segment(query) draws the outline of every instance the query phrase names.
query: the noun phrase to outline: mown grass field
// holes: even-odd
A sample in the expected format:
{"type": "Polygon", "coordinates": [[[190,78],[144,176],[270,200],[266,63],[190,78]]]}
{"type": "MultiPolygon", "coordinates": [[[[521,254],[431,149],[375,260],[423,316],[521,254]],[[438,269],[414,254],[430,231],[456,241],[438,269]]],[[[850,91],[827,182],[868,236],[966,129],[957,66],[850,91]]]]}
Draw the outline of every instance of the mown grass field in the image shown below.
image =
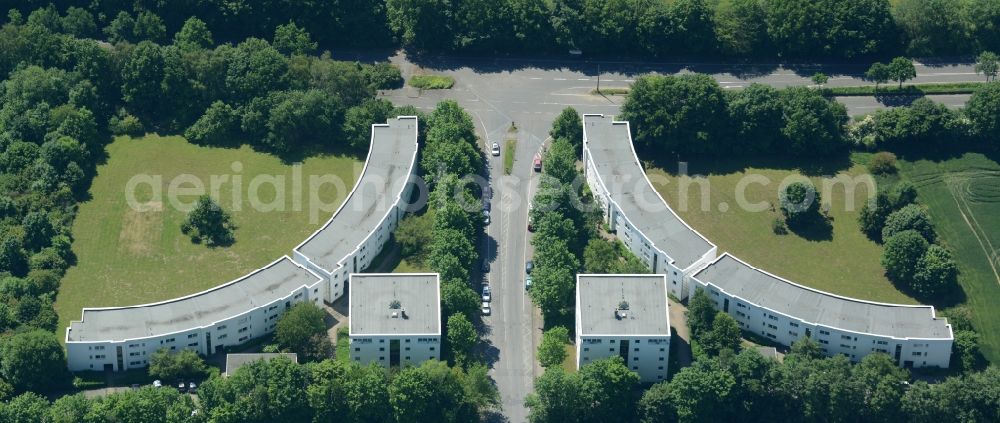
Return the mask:
{"type": "MultiPolygon", "coordinates": [[[[73,229],[74,239],[73,250],[79,260],[62,281],[56,304],[62,328],[72,319],[80,319],[82,307],[123,306],[164,300],[197,292],[229,281],[265,265],[286,254],[328,219],[332,212],[317,212],[318,221],[310,219],[309,185],[310,175],[336,174],[344,183],[342,188],[326,183],[316,193],[323,202],[339,205],[353,186],[364,164],[355,158],[331,156],[308,158],[302,164],[302,211],[293,211],[293,167],[271,155],[254,151],[248,147],[233,149],[196,146],[179,137],[148,136],[136,139],[121,136],[108,146],[109,162],[100,166],[91,188],[92,199],[81,204],[73,229]],[[193,243],[179,229],[187,214],[171,205],[167,193],[170,182],[180,174],[191,174],[209,189],[212,175],[230,175],[229,180],[219,185],[217,203],[230,212],[237,227],[234,245],[224,248],[213,248],[193,243]],[[160,201],[162,206],[146,211],[136,211],[126,202],[126,188],[131,177],[141,174],[162,175],[162,197],[154,200],[151,185],[141,183],[136,190],[136,201],[160,201]],[[257,175],[273,175],[285,179],[284,203],[277,201],[275,185],[261,184],[255,191],[260,202],[282,206],[284,211],[267,211],[251,206],[252,182],[257,175]],[[243,179],[238,200],[234,200],[234,175],[243,179]],[[235,162],[240,162],[242,169],[234,172],[235,162]],[[234,204],[239,204],[241,211],[234,210],[234,204]]],[[[192,202],[197,196],[179,196],[180,201],[192,202]]]]}
{"type": "Polygon", "coordinates": [[[914,161],[900,161],[900,176],[917,186],[919,202],[928,208],[940,238],[954,253],[960,270],[959,281],[965,294],[965,303],[971,308],[973,323],[981,338],[981,348],[986,358],[995,363],[1000,361],[1000,276],[998,272],[1000,263],[1000,166],[996,161],[979,154],[966,154],[960,157],[941,161],[920,160],[914,161]]]}
{"type": "Polygon", "coordinates": [[[810,180],[819,188],[832,220],[829,228],[809,231],[802,235],[791,232],[785,235],[776,235],[772,229],[772,222],[781,215],[778,200],[779,187],[786,176],[803,176],[803,170],[779,160],[746,164],[746,159],[713,162],[689,163],[688,175],[708,175],[703,178],[681,177],[674,172],[668,173],[661,169],[650,169],[648,174],[659,192],[686,222],[718,246],[720,254],[727,251],[757,267],[798,283],[836,294],[880,302],[915,304],[915,300],[896,289],[885,277],[880,261],[882,248],[862,235],[856,218],[869,193],[867,186],[861,184],[849,195],[843,185],[835,185],[824,195],[823,182],[831,179],[822,175],[857,177],[868,172],[863,166],[847,162],[835,165],[821,164],[804,168],[810,180]],[[743,190],[746,202],[763,204],[764,211],[749,211],[738,205],[737,192],[741,180],[750,182],[754,177],[758,182],[747,184],[743,190]],[[707,210],[702,208],[702,192],[697,184],[692,184],[686,192],[680,188],[682,182],[697,180],[708,181],[707,210]]]}

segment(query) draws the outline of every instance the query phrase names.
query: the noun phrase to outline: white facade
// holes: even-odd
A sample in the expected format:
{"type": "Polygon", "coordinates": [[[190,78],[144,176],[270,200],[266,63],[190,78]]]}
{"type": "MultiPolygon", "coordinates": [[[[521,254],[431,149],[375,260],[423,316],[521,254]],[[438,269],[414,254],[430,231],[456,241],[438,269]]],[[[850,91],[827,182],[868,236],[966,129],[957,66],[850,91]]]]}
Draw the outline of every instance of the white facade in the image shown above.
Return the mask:
{"type": "Polygon", "coordinates": [[[641,381],[645,383],[656,383],[667,379],[671,332],[669,322],[668,302],[666,296],[666,277],[662,275],[588,275],[582,274],[577,276],[575,319],[576,334],[576,365],[578,369],[595,361],[612,357],[621,357],[628,368],[639,375],[641,381]],[[645,286],[621,286],[640,279],[654,282],[645,286]],[[619,301],[620,297],[610,292],[620,292],[629,299],[619,301]],[[627,309],[620,309],[621,302],[631,304],[627,309]]]}
{"type": "MultiPolygon", "coordinates": [[[[75,324],[86,323],[88,315],[94,312],[123,312],[122,320],[132,318],[133,312],[146,308],[154,309],[201,296],[208,293],[240,283],[243,278],[215,288],[178,299],[174,299],[158,303],[127,307],[87,308],[83,310],[83,318],[66,329],[66,346],[68,367],[70,371],[104,370],[108,369],[118,371],[147,367],[151,356],[158,350],[165,348],[171,351],[192,350],[203,356],[221,351],[226,347],[240,345],[273,332],[278,318],[282,313],[293,305],[305,301],[321,302],[322,279],[307,269],[301,269],[312,276],[312,285],[300,286],[254,308],[214,321],[184,329],[142,337],[99,340],[77,340],[72,332],[75,324]]],[[[278,262],[284,260],[292,261],[285,257],[278,262]]]]}
{"type": "Polygon", "coordinates": [[[625,365],[631,370],[639,375],[642,383],[654,383],[666,380],[668,373],[668,368],[670,336],[618,336],[610,335],[600,336],[596,335],[590,336],[578,335],[577,340],[577,356],[576,361],[578,369],[583,366],[598,360],[616,356],[620,356],[626,361],[625,365]]]}
{"type": "MultiPolygon", "coordinates": [[[[697,259],[689,264],[681,265],[664,250],[677,250],[688,247],[683,245],[669,245],[661,240],[651,239],[639,229],[622,210],[621,206],[609,191],[609,185],[602,178],[598,170],[598,164],[602,157],[594,157],[587,135],[586,120],[590,117],[603,117],[603,115],[585,115],[583,158],[585,177],[594,198],[602,209],[608,229],[638,258],[648,265],[652,272],[667,275],[669,293],[681,300],[687,299],[688,276],[696,270],[713,261],[717,255],[717,247],[707,242],[708,246],[697,259]]],[[[695,236],[704,239],[699,233],[682,221],[656,191],[642,170],[633,148],[628,122],[616,122],[612,125],[621,125],[621,148],[634,159],[634,165],[642,175],[642,182],[661,204],[654,205],[660,209],[663,218],[678,221],[695,236]]]]}
{"type": "MultiPolygon", "coordinates": [[[[718,309],[734,318],[742,330],[781,345],[790,346],[797,340],[808,337],[818,342],[823,353],[830,357],[841,353],[856,363],[869,354],[880,353],[888,354],[899,366],[910,368],[931,367],[948,368],[953,340],[951,328],[943,319],[937,318],[933,307],[876,303],[841,297],[799,285],[757,269],[753,269],[797,288],[827,296],[832,300],[848,302],[879,309],[894,308],[913,315],[887,326],[917,325],[922,320],[939,327],[935,336],[901,336],[897,334],[870,333],[807,320],[776,309],[759,304],[730,292],[710,282],[702,282],[697,274],[691,278],[691,296],[697,288],[705,290],[718,309]]],[[[927,331],[914,329],[914,333],[924,333],[927,331]]],[[[720,260],[730,257],[727,253],[720,260]]],[[[864,314],[855,311],[853,315],[864,314]]]]}
{"type": "Polygon", "coordinates": [[[352,360],[363,365],[375,362],[386,368],[390,367],[394,348],[398,348],[398,366],[402,367],[411,366],[418,366],[426,360],[440,360],[440,334],[414,335],[386,335],[358,336],[350,336],[350,356],[352,360]]]}

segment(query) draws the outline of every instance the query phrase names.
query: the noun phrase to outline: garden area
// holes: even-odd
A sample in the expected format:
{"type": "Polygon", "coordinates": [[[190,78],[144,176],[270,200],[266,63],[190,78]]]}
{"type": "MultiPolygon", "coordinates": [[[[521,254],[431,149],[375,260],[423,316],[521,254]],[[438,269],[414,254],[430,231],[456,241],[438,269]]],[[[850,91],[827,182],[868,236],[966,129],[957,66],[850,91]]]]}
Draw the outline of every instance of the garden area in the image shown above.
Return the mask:
{"type": "MultiPolygon", "coordinates": [[[[310,221],[309,175],[335,174],[345,182],[342,188],[327,183],[318,190],[318,198],[326,204],[339,205],[353,186],[363,164],[352,157],[321,156],[305,159],[301,167],[302,211],[295,211],[293,204],[293,167],[273,155],[254,151],[251,147],[218,148],[193,145],[181,137],[149,135],[141,138],[119,137],[107,147],[110,159],[99,167],[90,191],[92,198],[82,203],[73,228],[75,240],[71,248],[79,260],[62,281],[56,307],[62,329],[72,320],[80,319],[82,307],[124,306],[160,301],[201,291],[227,282],[270,263],[290,251],[330,217],[331,211],[317,212],[318,221],[310,221]],[[233,245],[223,248],[196,243],[180,229],[187,215],[170,204],[168,193],[170,182],[181,174],[191,175],[209,190],[213,174],[220,179],[217,202],[231,217],[235,228],[233,245]],[[128,205],[126,189],[132,177],[143,174],[162,176],[161,195],[154,199],[151,184],[139,184],[135,190],[136,202],[150,206],[148,210],[138,211],[128,205]],[[284,179],[285,194],[283,201],[276,197],[275,184],[252,182],[260,174],[284,179]],[[251,207],[253,195],[266,207],[251,207]],[[234,182],[240,178],[240,187],[234,198],[234,182]],[[268,204],[277,207],[276,211],[267,211],[268,204]]],[[[183,203],[193,203],[198,195],[177,196],[183,203]]],[[[192,183],[179,184],[179,188],[192,188],[192,183]]]]}
{"type": "Polygon", "coordinates": [[[897,290],[885,276],[880,260],[882,248],[859,231],[858,214],[870,195],[865,185],[860,183],[849,198],[843,185],[834,185],[828,194],[823,192],[824,181],[829,184],[833,180],[820,174],[854,178],[867,173],[865,166],[846,162],[840,170],[822,169],[827,164],[805,165],[800,159],[797,166],[791,164],[791,160],[748,160],[741,159],[703,159],[689,164],[688,175],[703,175],[710,187],[706,210],[702,209],[702,191],[696,177],[679,175],[675,172],[656,168],[646,170],[657,190],[685,222],[718,246],[720,253],[727,251],[757,267],[798,283],[835,294],[874,301],[908,304],[916,304],[915,300],[897,290]],[[782,214],[778,204],[779,186],[786,177],[805,175],[819,189],[828,225],[809,228],[804,234],[793,231],[777,234],[772,225],[782,214]],[[750,177],[768,183],[748,183],[743,191],[747,203],[762,205],[763,211],[745,210],[737,204],[737,191],[741,180],[750,177]],[[680,188],[684,183],[690,186],[686,193],[680,188]]]}

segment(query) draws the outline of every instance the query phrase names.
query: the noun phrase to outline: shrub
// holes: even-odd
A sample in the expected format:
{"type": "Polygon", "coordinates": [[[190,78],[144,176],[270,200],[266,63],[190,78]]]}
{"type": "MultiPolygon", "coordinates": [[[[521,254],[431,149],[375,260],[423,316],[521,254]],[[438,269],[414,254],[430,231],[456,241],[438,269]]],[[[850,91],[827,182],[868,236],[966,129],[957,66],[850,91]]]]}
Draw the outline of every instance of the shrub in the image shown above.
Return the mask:
{"type": "Polygon", "coordinates": [[[185,222],[181,223],[181,230],[192,237],[192,241],[198,243],[204,238],[210,245],[227,245],[233,242],[233,236],[234,226],[228,213],[221,208],[218,204],[207,195],[203,195],[199,200],[194,210],[190,212],[185,222]]]}
{"type": "Polygon", "coordinates": [[[870,172],[874,174],[894,174],[897,170],[896,157],[893,153],[887,152],[879,152],[874,155],[868,167],[870,172]]]}
{"type": "Polygon", "coordinates": [[[369,87],[375,90],[390,89],[398,88],[402,86],[403,80],[400,69],[397,66],[387,62],[382,62],[371,65],[367,65],[362,68],[362,75],[365,79],[369,87]]]}
{"type": "Polygon", "coordinates": [[[928,244],[925,238],[917,232],[912,230],[907,230],[896,234],[885,240],[885,246],[881,262],[886,271],[886,276],[894,282],[909,286],[922,258],[928,250],[928,244]]]}
{"type": "Polygon", "coordinates": [[[902,208],[891,213],[887,218],[884,226],[882,230],[882,239],[886,240],[898,233],[908,230],[914,230],[924,237],[928,242],[933,243],[936,238],[934,228],[926,211],[918,205],[914,204],[909,204],[902,208]]]}
{"type": "Polygon", "coordinates": [[[420,89],[450,89],[454,84],[454,78],[444,75],[415,75],[410,78],[409,85],[420,89]]]}
{"type": "Polygon", "coordinates": [[[777,216],[772,222],[772,230],[774,234],[779,235],[786,235],[788,232],[787,227],[784,220],[777,216]]]}
{"type": "Polygon", "coordinates": [[[796,182],[787,186],[779,195],[780,207],[786,219],[787,224],[794,227],[795,225],[803,222],[818,212],[819,206],[821,199],[819,194],[811,183],[796,182]]]}
{"type": "Polygon", "coordinates": [[[116,135],[126,135],[134,137],[141,136],[144,134],[145,130],[143,125],[137,117],[136,117],[123,111],[119,115],[111,118],[109,122],[109,130],[116,135]]]}

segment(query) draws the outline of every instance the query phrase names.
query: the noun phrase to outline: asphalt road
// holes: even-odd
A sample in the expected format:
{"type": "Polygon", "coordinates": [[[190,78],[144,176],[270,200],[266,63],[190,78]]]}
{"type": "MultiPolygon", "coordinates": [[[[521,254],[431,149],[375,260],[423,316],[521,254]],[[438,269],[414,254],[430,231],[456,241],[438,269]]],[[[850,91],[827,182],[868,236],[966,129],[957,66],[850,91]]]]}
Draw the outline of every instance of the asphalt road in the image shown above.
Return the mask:
{"type": "Polygon", "coordinates": [[[537,178],[530,168],[534,154],[540,149],[543,140],[529,132],[520,130],[512,131],[507,127],[482,129],[481,139],[489,164],[490,184],[493,190],[491,222],[486,231],[487,236],[482,247],[483,256],[492,263],[485,278],[492,290],[491,315],[483,319],[486,325],[487,355],[491,363],[491,374],[501,393],[502,421],[520,422],[527,421],[527,411],[523,405],[525,396],[531,392],[536,368],[534,356],[535,344],[541,322],[524,286],[525,262],[532,254],[527,227],[527,200],[537,185],[537,178]],[[488,153],[493,142],[497,142],[502,150],[508,139],[516,142],[514,167],[511,175],[504,175],[503,156],[493,156],[488,153]]]}
{"type": "MultiPolygon", "coordinates": [[[[546,139],[553,120],[562,109],[570,105],[581,113],[618,114],[623,97],[606,97],[589,94],[597,85],[598,63],[582,61],[454,58],[428,58],[412,61],[401,55],[390,57],[403,71],[405,77],[418,73],[441,73],[453,76],[457,82],[451,90],[421,91],[408,87],[381,93],[396,104],[409,104],[429,112],[441,100],[454,99],[472,115],[490,164],[490,182],[494,193],[491,222],[486,232],[488,236],[481,249],[491,263],[490,271],[485,277],[492,288],[492,315],[484,318],[487,344],[485,350],[490,360],[491,374],[501,393],[501,419],[511,422],[528,421],[523,398],[530,392],[538,371],[534,355],[542,321],[523,288],[524,262],[532,256],[527,223],[527,206],[534,183],[531,161],[546,139]],[[507,138],[517,139],[516,159],[512,175],[503,175],[502,157],[488,156],[489,145],[495,141],[502,146],[507,138]],[[517,132],[508,131],[515,124],[517,132]]],[[[839,64],[813,65],[660,63],[600,62],[601,87],[625,87],[638,75],[650,72],[667,73],[701,72],[710,74],[729,90],[757,82],[779,87],[811,84],[810,76],[820,70],[831,76],[828,86],[865,85],[861,77],[867,65],[839,64]]],[[[913,82],[943,82],[982,81],[969,63],[917,64],[918,76],[913,82]]],[[[846,97],[837,99],[844,103],[852,116],[869,113],[876,109],[906,104],[914,99],[894,99],[890,105],[870,97],[846,97]]],[[[953,107],[963,105],[969,96],[930,96],[935,100],[953,107]]]]}

